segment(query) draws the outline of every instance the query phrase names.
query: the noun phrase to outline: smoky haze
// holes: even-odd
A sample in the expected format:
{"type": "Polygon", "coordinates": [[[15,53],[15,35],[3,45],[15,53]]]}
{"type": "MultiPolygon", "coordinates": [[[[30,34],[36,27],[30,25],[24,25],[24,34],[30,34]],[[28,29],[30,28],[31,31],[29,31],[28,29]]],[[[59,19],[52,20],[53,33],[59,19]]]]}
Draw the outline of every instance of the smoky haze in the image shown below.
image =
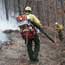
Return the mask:
{"type": "MultiPolygon", "coordinates": [[[[18,29],[17,22],[16,19],[14,17],[12,17],[13,16],[13,11],[11,13],[12,16],[10,16],[10,14],[8,14],[9,15],[9,20],[6,19],[6,10],[5,10],[5,4],[4,4],[4,0],[0,0],[0,45],[9,40],[9,39],[7,35],[8,35],[2,32],[3,31],[12,29],[12,30],[15,30],[18,29]]],[[[8,13],[9,13],[9,12],[8,13]]]]}
{"type": "Polygon", "coordinates": [[[12,29],[13,30],[18,29],[16,18],[17,15],[18,17],[18,15],[23,13],[23,10],[26,5],[27,7],[27,5],[32,7],[33,11],[34,14],[44,23],[49,26],[54,26],[51,24],[54,24],[56,22],[62,23],[65,27],[65,13],[64,15],[65,11],[65,0],[0,0],[0,31],[12,29]]]}

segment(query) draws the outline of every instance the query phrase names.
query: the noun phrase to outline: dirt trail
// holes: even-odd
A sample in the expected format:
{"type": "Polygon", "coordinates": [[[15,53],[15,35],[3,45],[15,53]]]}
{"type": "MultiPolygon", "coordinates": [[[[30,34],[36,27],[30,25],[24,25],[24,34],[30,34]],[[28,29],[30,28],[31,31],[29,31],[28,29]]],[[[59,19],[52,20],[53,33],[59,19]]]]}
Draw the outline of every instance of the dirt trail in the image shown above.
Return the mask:
{"type": "MultiPolygon", "coordinates": [[[[24,45],[24,40],[22,39],[20,34],[18,32],[14,33],[15,32],[9,34],[12,40],[12,43],[14,44],[7,46],[3,46],[1,51],[0,49],[0,65],[26,65],[26,63],[28,63],[29,58],[28,57],[25,44],[24,45]]],[[[60,63],[62,60],[61,54],[60,47],[55,47],[54,44],[53,45],[51,41],[49,41],[45,36],[44,38],[40,36],[41,43],[40,41],[41,45],[40,43],[40,50],[39,57],[41,64],[39,65],[60,65],[60,63]]]]}

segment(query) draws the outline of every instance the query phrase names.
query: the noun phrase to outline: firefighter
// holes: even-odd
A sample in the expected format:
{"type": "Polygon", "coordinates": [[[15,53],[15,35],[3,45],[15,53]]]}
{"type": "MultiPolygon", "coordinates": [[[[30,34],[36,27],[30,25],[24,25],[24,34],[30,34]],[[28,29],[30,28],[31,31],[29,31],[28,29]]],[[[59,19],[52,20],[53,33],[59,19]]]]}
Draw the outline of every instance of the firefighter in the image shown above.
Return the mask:
{"type": "MultiPolygon", "coordinates": [[[[22,29],[24,31],[23,33],[21,32],[21,35],[22,35],[23,39],[25,40],[25,43],[27,46],[28,55],[31,62],[38,62],[40,60],[38,59],[39,51],[40,50],[40,41],[35,24],[40,27],[43,28],[42,24],[40,23],[39,19],[34,14],[32,14],[32,10],[31,7],[29,7],[29,6],[25,7],[24,14],[22,16],[19,16],[17,17],[17,21],[20,21],[20,20],[27,19],[28,23],[25,23],[28,24],[28,26],[25,25],[25,26],[19,25],[20,29],[22,29]],[[34,51],[32,47],[33,47],[33,42],[34,42],[34,51]],[[26,29],[24,30],[25,26],[26,26],[26,29]],[[30,31],[27,30],[27,27],[30,31]],[[26,34],[27,33],[27,37],[25,36],[26,34]],[[24,32],[27,31],[27,32],[24,32]],[[24,27],[22,28],[22,27],[24,27]],[[35,24],[34,24],[35,23],[35,24]],[[31,26],[31,27],[30,26],[31,26]]],[[[23,24],[25,24],[24,22],[23,24]]]]}
{"type": "Polygon", "coordinates": [[[55,28],[58,33],[58,36],[61,42],[63,39],[63,32],[64,28],[63,25],[56,22],[55,24],[55,28]]]}
{"type": "MultiPolygon", "coordinates": [[[[40,48],[40,42],[39,37],[37,33],[37,30],[35,28],[36,31],[33,39],[30,40],[28,39],[27,49],[28,47],[27,51],[28,50],[29,57],[31,61],[35,62],[39,61],[38,56],[40,48]],[[34,50],[33,52],[32,45],[32,41],[34,41],[35,47],[34,46],[34,50]]],[[[25,16],[26,14],[31,23],[34,22],[39,25],[42,26],[42,25],[39,20],[36,16],[32,14],[32,10],[31,7],[27,6],[25,9],[24,14],[25,12],[25,16]]],[[[34,25],[33,24],[33,26],[34,26],[34,25]]]]}

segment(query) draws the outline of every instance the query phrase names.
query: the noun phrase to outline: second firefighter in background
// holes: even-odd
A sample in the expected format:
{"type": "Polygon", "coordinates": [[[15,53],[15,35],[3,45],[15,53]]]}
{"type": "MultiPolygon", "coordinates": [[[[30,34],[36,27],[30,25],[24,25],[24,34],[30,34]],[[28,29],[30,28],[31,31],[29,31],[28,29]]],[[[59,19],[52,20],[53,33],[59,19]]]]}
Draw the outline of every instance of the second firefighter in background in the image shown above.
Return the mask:
{"type": "Polygon", "coordinates": [[[55,24],[55,28],[58,33],[59,40],[62,41],[63,41],[64,37],[63,33],[64,27],[63,25],[58,23],[57,21],[55,24]]]}

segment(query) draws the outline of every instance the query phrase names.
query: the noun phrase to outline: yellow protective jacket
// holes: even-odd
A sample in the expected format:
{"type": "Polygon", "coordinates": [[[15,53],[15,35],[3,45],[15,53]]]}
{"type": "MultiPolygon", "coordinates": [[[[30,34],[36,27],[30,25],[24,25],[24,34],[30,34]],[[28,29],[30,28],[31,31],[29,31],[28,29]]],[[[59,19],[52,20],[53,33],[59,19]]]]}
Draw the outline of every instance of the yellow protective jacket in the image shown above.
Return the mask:
{"type": "Polygon", "coordinates": [[[31,20],[31,22],[42,28],[43,26],[40,21],[35,15],[31,14],[24,14],[28,16],[26,17],[31,20]]]}

